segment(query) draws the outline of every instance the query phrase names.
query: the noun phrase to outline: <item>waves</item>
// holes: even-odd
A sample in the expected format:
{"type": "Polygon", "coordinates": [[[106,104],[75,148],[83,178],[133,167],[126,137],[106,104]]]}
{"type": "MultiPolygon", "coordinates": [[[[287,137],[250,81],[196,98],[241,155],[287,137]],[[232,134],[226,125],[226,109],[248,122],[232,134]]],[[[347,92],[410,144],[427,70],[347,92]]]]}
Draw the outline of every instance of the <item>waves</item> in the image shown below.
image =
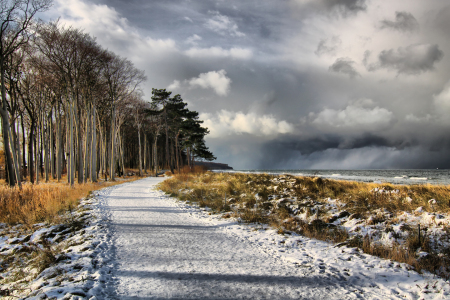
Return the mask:
{"type": "Polygon", "coordinates": [[[327,170],[289,170],[285,169],[271,170],[264,170],[236,170],[233,172],[263,173],[276,174],[288,174],[300,176],[311,176],[345,180],[368,182],[402,184],[419,184],[450,185],[450,170],[444,169],[427,169],[417,170],[419,169],[407,170],[402,169],[396,170],[335,170],[331,169],[327,170]]]}

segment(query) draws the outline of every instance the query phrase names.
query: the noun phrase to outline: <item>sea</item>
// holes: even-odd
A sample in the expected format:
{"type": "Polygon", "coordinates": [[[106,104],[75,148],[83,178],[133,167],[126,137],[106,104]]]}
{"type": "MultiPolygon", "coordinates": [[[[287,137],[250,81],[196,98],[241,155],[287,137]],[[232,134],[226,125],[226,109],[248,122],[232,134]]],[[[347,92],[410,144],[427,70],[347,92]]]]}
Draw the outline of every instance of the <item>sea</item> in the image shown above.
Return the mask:
{"type": "Polygon", "coordinates": [[[297,176],[310,176],[327,178],[341,180],[381,183],[403,184],[412,185],[425,185],[429,184],[434,185],[450,185],[450,169],[410,169],[388,170],[326,170],[323,169],[319,170],[231,170],[226,172],[258,173],[277,174],[289,174],[297,176]]]}

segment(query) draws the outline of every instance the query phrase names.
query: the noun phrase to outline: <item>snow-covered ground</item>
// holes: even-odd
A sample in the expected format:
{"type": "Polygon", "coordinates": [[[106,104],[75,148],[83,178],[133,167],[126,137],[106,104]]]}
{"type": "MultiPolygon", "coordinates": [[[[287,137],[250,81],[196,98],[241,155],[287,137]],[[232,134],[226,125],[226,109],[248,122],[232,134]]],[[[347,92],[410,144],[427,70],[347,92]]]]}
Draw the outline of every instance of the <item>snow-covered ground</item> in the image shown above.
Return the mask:
{"type": "Polygon", "coordinates": [[[82,237],[70,237],[76,240],[66,254],[69,258],[53,266],[54,270],[51,276],[36,278],[33,293],[33,299],[55,298],[61,299],[274,299],[450,299],[450,287],[447,282],[429,275],[419,275],[406,265],[391,262],[361,253],[356,249],[341,247],[295,235],[279,235],[275,230],[260,226],[247,226],[230,219],[224,219],[217,215],[210,215],[207,209],[201,209],[173,199],[156,190],[155,185],[165,178],[146,178],[141,180],[107,188],[94,192],[96,200],[85,203],[94,218],[82,233],[82,237]],[[71,276],[63,277],[64,272],[71,276]]]}
{"type": "MultiPolygon", "coordinates": [[[[99,209],[94,209],[99,203],[94,199],[83,199],[78,209],[72,212],[67,223],[56,225],[49,225],[44,223],[36,224],[31,228],[21,225],[10,227],[0,223],[0,299],[83,299],[91,297],[101,289],[102,273],[108,268],[107,259],[110,248],[106,242],[109,238],[109,232],[106,227],[108,223],[104,219],[97,218],[99,209]]],[[[101,190],[102,195],[110,192],[111,187],[101,190]]]]}
{"type": "Polygon", "coordinates": [[[334,247],[327,243],[291,235],[286,236],[277,234],[275,230],[256,226],[246,226],[229,219],[223,219],[219,216],[209,215],[208,210],[193,207],[166,196],[161,192],[154,190],[154,185],[163,179],[148,178],[114,187],[108,192],[97,196],[99,201],[98,212],[108,223],[106,234],[110,235],[108,251],[103,254],[111,259],[111,263],[102,267],[100,279],[105,282],[94,294],[99,298],[136,299],[148,298],[163,299],[181,299],[185,298],[206,299],[323,299],[329,297],[333,299],[443,299],[450,298],[450,286],[444,280],[417,274],[406,265],[394,263],[364,254],[355,249],[334,247]]]}

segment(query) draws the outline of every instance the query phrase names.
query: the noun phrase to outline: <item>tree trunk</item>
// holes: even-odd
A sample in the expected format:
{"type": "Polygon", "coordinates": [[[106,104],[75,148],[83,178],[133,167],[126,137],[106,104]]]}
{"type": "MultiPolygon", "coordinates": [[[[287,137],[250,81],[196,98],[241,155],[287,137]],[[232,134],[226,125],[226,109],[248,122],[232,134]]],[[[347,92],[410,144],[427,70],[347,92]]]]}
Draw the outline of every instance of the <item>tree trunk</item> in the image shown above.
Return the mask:
{"type": "Polygon", "coordinates": [[[191,156],[191,169],[194,169],[195,167],[194,154],[192,150],[192,148],[190,152],[191,156]]]}
{"type": "Polygon", "coordinates": [[[49,180],[49,168],[48,141],[49,141],[48,136],[48,124],[45,129],[45,123],[47,123],[47,119],[45,117],[45,111],[43,114],[42,131],[42,133],[44,157],[44,166],[45,178],[45,182],[48,182],[49,180]]]}
{"type": "Polygon", "coordinates": [[[68,176],[69,178],[69,182],[71,186],[74,186],[75,168],[74,163],[75,165],[74,144],[74,137],[73,133],[74,119],[74,110],[73,105],[74,107],[73,99],[72,99],[69,104],[70,108],[70,114],[69,119],[70,117],[69,124],[69,159],[70,161],[69,166],[69,170],[70,176],[68,176]]]}
{"type": "Polygon", "coordinates": [[[190,157],[190,147],[188,147],[187,150],[187,154],[188,164],[189,168],[193,169],[192,168],[190,157]]]}
{"type": "Polygon", "coordinates": [[[90,174],[90,178],[91,182],[97,182],[97,152],[96,145],[97,147],[96,124],[96,116],[95,107],[93,104],[92,109],[92,113],[91,111],[92,116],[91,123],[92,121],[91,128],[92,132],[91,151],[91,164],[90,169],[91,167],[90,174]]]}
{"type": "Polygon", "coordinates": [[[22,163],[24,172],[23,173],[23,177],[26,180],[27,175],[28,171],[28,166],[25,158],[26,154],[26,143],[25,126],[23,126],[23,112],[22,115],[20,117],[20,123],[22,130],[22,163]],[[24,167],[27,166],[27,168],[24,167]]]}
{"type": "Polygon", "coordinates": [[[89,104],[87,114],[86,122],[85,139],[84,137],[85,142],[84,161],[84,182],[87,182],[87,180],[90,176],[90,162],[91,154],[90,156],[91,146],[91,108],[89,104]]]}
{"type": "Polygon", "coordinates": [[[101,125],[101,123],[99,120],[99,132],[100,136],[99,151],[100,157],[99,161],[100,165],[99,169],[101,170],[101,174],[104,175],[105,173],[105,164],[104,164],[106,153],[105,155],[106,150],[104,146],[105,142],[104,141],[104,137],[105,135],[101,125]]]}
{"type": "Polygon", "coordinates": [[[35,140],[35,168],[36,180],[36,184],[38,184],[40,179],[40,175],[39,174],[40,170],[39,169],[40,165],[39,160],[40,157],[39,152],[39,139],[40,135],[39,130],[40,125],[38,120],[36,128],[36,136],[34,142],[35,140]]]}
{"type": "Polygon", "coordinates": [[[158,166],[157,149],[157,136],[155,136],[153,155],[154,157],[154,167],[155,177],[157,177],[158,170],[158,166]]]}
{"type": "Polygon", "coordinates": [[[14,186],[16,182],[13,170],[14,170],[13,164],[13,160],[11,151],[9,138],[10,126],[9,114],[7,110],[6,88],[5,85],[4,62],[4,60],[2,57],[0,60],[0,77],[2,104],[0,109],[0,113],[2,118],[3,142],[3,145],[5,153],[7,167],[9,171],[8,173],[10,186],[14,186]]]}
{"type": "Polygon", "coordinates": [[[43,129],[44,127],[43,123],[45,119],[44,119],[41,114],[40,126],[39,145],[39,162],[40,178],[44,178],[44,160],[43,156],[44,140],[43,135],[44,137],[44,133],[43,129]]]}
{"type": "Polygon", "coordinates": [[[78,174],[78,183],[81,184],[84,182],[83,165],[84,165],[83,160],[83,143],[82,128],[81,111],[80,106],[79,108],[77,104],[76,122],[77,134],[77,148],[78,174]]]}
{"type": "Polygon", "coordinates": [[[121,163],[122,175],[124,179],[126,175],[125,175],[124,158],[124,145],[123,136],[120,132],[120,128],[119,131],[119,143],[120,151],[121,163]]]}
{"type": "Polygon", "coordinates": [[[50,145],[49,149],[50,159],[50,167],[51,175],[53,180],[56,179],[56,171],[55,167],[56,163],[55,148],[54,127],[53,118],[53,108],[52,106],[49,121],[49,141],[50,145]]]}
{"type": "Polygon", "coordinates": [[[179,141],[178,143],[179,135],[180,134],[178,131],[175,137],[175,146],[176,162],[176,166],[179,174],[180,173],[180,169],[179,152],[179,146],[178,148],[179,141]]]}
{"type": "Polygon", "coordinates": [[[110,180],[113,181],[115,180],[115,149],[116,143],[115,130],[115,107],[113,103],[112,105],[111,125],[111,143],[110,162],[110,180]]]}
{"type": "Polygon", "coordinates": [[[12,132],[13,140],[15,145],[14,147],[16,150],[16,154],[15,156],[17,160],[17,168],[16,175],[18,182],[21,182],[22,180],[22,174],[21,169],[22,171],[21,155],[19,138],[20,132],[19,127],[19,123],[18,123],[13,127],[12,128],[12,132]]]}
{"type": "MultiPolygon", "coordinates": [[[[166,143],[166,163],[168,167],[170,164],[169,151],[169,141],[168,128],[167,111],[165,107],[164,108],[164,113],[165,125],[166,143]]],[[[171,168],[172,170],[172,168],[170,165],[171,168]]]]}
{"type": "Polygon", "coordinates": [[[140,126],[138,126],[138,139],[139,155],[139,176],[143,176],[142,169],[142,154],[141,147],[140,126]]]}
{"type": "Polygon", "coordinates": [[[28,165],[30,180],[31,184],[35,182],[34,169],[33,154],[34,156],[34,148],[33,146],[35,141],[34,140],[34,134],[35,124],[34,120],[31,120],[30,131],[28,138],[29,138],[28,149],[28,165]]]}
{"type": "Polygon", "coordinates": [[[56,157],[57,155],[56,162],[56,169],[58,183],[61,179],[62,173],[62,144],[61,123],[61,113],[59,103],[58,105],[58,109],[56,117],[56,123],[57,121],[56,128],[56,157]]]}
{"type": "Polygon", "coordinates": [[[143,147],[144,147],[143,159],[144,169],[144,173],[147,174],[147,163],[148,165],[147,160],[147,135],[145,132],[144,137],[144,143],[143,147]]]}
{"type": "Polygon", "coordinates": [[[172,175],[173,173],[174,175],[175,158],[175,150],[174,141],[175,140],[171,139],[170,148],[171,154],[171,158],[170,163],[172,175]]]}
{"type": "Polygon", "coordinates": [[[24,170],[23,175],[26,181],[27,174],[29,171],[29,164],[28,166],[25,158],[26,154],[26,131],[24,126],[23,117],[23,113],[21,116],[22,140],[22,158],[23,168],[24,170]],[[27,168],[24,167],[27,165],[27,168]]]}

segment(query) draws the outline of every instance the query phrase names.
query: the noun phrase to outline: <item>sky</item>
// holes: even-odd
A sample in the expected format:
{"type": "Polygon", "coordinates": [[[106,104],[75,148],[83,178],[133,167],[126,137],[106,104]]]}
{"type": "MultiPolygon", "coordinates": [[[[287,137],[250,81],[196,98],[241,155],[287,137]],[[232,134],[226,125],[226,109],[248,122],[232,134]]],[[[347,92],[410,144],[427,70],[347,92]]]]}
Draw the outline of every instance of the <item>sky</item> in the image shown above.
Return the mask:
{"type": "Polygon", "coordinates": [[[189,104],[188,108],[197,111],[210,133],[206,138],[206,144],[221,163],[227,163],[236,169],[375,169],[450,168],[450,36],[450,2],[445,0],[206,0],[56,0],[52,8],[42,16],[45,21],[60,18],[60,23],[81,28],[95,37],[100,45],[132,61],[137,68],[144,70],[148,79],[141,87],[150,102],[152,88],[165,88],[181,96],[189,104]]]}

